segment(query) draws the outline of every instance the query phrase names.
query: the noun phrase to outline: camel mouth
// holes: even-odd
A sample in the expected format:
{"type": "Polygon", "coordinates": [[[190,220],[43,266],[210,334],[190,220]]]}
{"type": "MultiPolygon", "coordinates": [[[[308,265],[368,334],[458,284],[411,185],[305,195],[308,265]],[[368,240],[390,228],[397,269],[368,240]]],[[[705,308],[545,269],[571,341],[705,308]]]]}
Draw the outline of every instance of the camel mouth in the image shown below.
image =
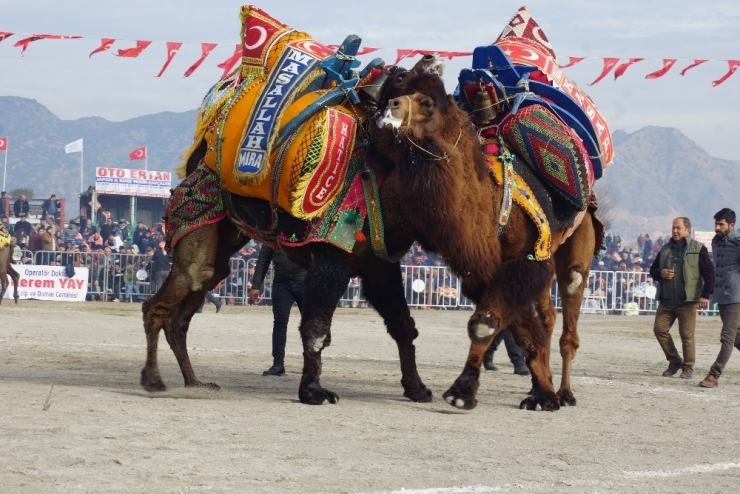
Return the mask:
{"type": "Polygon", "coordinates": [[[377,128],[399,129],[403,123],[403,119],[397,117],[393,115],[392,109],[386,109],[384,113],[378,116],[376,122],[377,128]]]}
{"type": "Polygon", "coordinates": [[[445,65],[446,65],[444,59],[438,54],[428,55],[428,59],[422,68],[422,72],[432,74],[437,76],[442,77],[444,73],[445,65]]]}

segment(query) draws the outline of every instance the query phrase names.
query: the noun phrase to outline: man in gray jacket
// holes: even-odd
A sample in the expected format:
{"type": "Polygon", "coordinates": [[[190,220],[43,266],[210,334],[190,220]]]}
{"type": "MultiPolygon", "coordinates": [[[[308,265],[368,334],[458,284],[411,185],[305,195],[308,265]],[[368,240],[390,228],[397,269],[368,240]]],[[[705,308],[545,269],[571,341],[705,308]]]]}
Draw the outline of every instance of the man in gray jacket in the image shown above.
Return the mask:
{"type": "Polygon", "coordinates": [[[715,389],[718,385],[718,380],[725,366],[729,359],[734,347],[740,349],[740,237],[734,227],[736,219],[736,213],[727,207],[714,214],[716,235],[712,241],[715,267],[715,283],[713,301],[718,304],[721,319],[723,324],[720,337],[721,349],[707,376],[700,382],[700,386],[715,389]]]}

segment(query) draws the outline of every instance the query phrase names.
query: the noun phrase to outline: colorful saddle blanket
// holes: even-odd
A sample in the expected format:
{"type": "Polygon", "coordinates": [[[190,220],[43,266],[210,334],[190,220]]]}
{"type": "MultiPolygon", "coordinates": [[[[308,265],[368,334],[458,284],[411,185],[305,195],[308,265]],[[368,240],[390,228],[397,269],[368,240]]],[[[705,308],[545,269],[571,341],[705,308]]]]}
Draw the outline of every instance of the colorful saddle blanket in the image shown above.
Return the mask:
{"type": "Polygon", "coordinates": [[[10,246],[11,242],[11,234],[6,230],[2,224],[0,224],[0,249],[10,246]]]}
{"type": "MultiPolygon", "coordinates": [[[[479,91],[487,93],[491,108],[496,114],[495,125],[508,115],[515,115],[524,108],[536,105],[543,107],[555,116],[563,130],[573,133],[586,150],[587,166],[592,169],[590,182],[601,177],[604,170],[613,160],[613,148],[609,128],[591,99],[574,83],[564,76],[557,63],[555,55],[545,35],[523,6],[512,19],[493,45],[479,47],[474,50],[472,68],[462,70],[459,77],[458,103],[474,115],[483,109],[475,107],[479,91]]],[[[581,209],[586,199],[582,198],[577,201],[581,209]]],[[[572,187],[565,187],[571,191],[566,193],[572,195],[572,187]]],[[[487,120],[480,125],[492,123],[487,120]]],[[[575,167],[572,173],[578,173],[575,167]]]]}
{"type": "MultiPolygon", "coordinates": [[[[185,157],[189,157],[204,138],[208,144],[205,164],[218,174],[223,188],[238,195],[266,200],[300,219],[312,219],[323,215],[348,178],[347,173],[355,142],[358,122],[365,114],[348,99],[348,93],[359,84],[363,73],[357,74],[351,71],[358,64],[352,56],[359,47],[359,38],[349,37],[341,47],[346,57],[336,57],[335,51],[319,43],[306,34],[281,23],[254,6],[244,6],[241,11],[243,54],[241,68],[215,85],[206,95],[199,111],[194,143],[185,157]]],[[[369,73],[372,66],[379,61],[373,61],[364,73],[369,73]]]]}

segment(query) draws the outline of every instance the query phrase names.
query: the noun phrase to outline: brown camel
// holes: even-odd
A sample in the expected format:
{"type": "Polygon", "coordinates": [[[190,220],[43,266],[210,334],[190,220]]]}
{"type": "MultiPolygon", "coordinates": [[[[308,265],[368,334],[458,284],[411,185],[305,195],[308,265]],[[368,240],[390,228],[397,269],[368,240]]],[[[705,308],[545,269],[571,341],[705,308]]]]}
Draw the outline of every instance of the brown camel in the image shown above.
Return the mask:
{"type": "MultiPolygon", "coordinates": [[[[8,278],[8,274],[12,278],[14,287],[14,299],[16,304],[18,303],[19,295],[18,296],[19,275],[12,266],[11,246],[9,245],[0,248],[0,304],[1,304],[5,293],[9,285],[8,278]]],[[[0,227],[0,243],[2,241],[5,230],[0,227]]]]}
{"type": "Polygon", "coordinates": [[[559,409],[560,403],[575,404],[569,381],[571,363],[578,345],[576,323],[594,244],[594,229],[590,216],[584,220],[583,226],[558,255],[558,249],[565,231],[552,231],[551,251],[554,257],[541,263],[527,259],[538,236],[537,228],[520,208],[513,208],[507,225],[499,232],[498,221],[503,192],[493,181],[468,115],[457,107],[452,97],[446,94],[441,78],[421,74],[411,78],[404,84],[407,95],[391,99],[379,125],[397,128],[399,140],[407,143],[392,148],[389,157],[397,167],[398,189],[412,228],[423,246],[442,255],[447,263],[462,279],[462,292],[477,304],[468,324],[471,346],[464,371],[443,397],[453,406],[466,409],[475,407],[482,357],[495,335],[505,327],[511,328],[518,344],[526,350],[533,383],[531,396],[522,401],[521,408],[551,410],[559,409]],[[549,368],[550,339],[555,320],[555,312],[548,293],[554,272],[564,289],[564,331],[560,344],[564,362],[561,389],[555,393],[549,368]]]}
{"type": "MultiPolygon", "coordinates": [[[[304,346],[304,375],[298,392],[301,402],[316,404],[337,401],[337,394],[320,387],[321,349],[329,344],[331,316],[350,276],[360,275],[366,297],[383,317],[389,332],[399,347],[404,395],[415,401],[431,401],[431,392],[423,385],[416,369],[413,341],[418,334],[405,301],[398,263],[382,261],[375,257],[367,242],[360,242],[350,256],[329,246],[315,244],[299,249],[287,249],[288,256],[306,265],[313,256],[307,282],[308,302],[300,328],[304,346]]],[[[218,389],[218,385],[201,383],[194,373],[187,354],[186,335],[190,319],[205,296],[205,292],[217,284],[227,274],[228,256],[248,240],[226,219],[217,224],[205,226],[185,236],[177,245],[173,253],[174,261],[170,277],[160,290],[143,308],[148,350],[146,364],[142,372],[142,386],[149,391],[165,390],[157,365],[157,344],[159,329],[164,328],[166,337],[180,365],[186,386],[206,386],[218,389]]],[[[567,376],[578,342],[576,327],[584,284],[580,282],[587,277],[592,250],[593,243],[593,226],[587,217],[572,238],[556,254],[558,279],[574,286],[573,292],[564,289],[564,332],[560,342],[564,362],[563,383],[558,395],[575,405],[567,376]]],[[[388,176],[380,190],[387,247],[392,259],[398,259],[408,249],[415,238],[424,239],[408,224],[406,208],[398,192],[399,179],[393,164],[371,156],[371,161],[388,170],[388,176]]],[[[235,203],[251,213],[245,216],[253,226],[262,214],[270,215],[265,201],[251,200],[230,196],[233,208],[235,203]]],[[[551,319],[547,326],[551,332],[555,317],[549,298],[543,299],[540,304],[551,319]]],[[[392,132],[375,133],[380,147],[393,144],[392,132]]],[[[201,148],[188,161],[188,173],[192,172],[205,150],[201,148]]],[[[389,80],[397,93],[403,88],[401,82],[409,78],[408,73],[389,80]]],[[[546,330],[543,345],[549,345],[549,334],[546,330]]]]}

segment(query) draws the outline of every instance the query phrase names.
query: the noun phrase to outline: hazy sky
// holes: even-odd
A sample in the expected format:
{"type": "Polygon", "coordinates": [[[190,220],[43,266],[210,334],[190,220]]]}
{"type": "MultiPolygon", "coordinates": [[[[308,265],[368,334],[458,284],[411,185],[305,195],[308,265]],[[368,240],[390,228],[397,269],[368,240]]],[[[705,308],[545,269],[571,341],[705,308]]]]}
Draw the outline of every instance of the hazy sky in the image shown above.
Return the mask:
{"type": "MultiPolygon", "coordinates": [[[[115,121],[163,111],[183,111],[196,108],[206,90],[218,80],[222,71],[215,66],[230,55],[239,39],[239,2],[231,0],[192,1],[188,0],[0,0],[0,30],[17,33],[0,44],[0,95],[35,98],[64,120],[97,115],[115,121]],[[32,33],[80,35],[86,39],[33,42],[23,57],[13,43],[32,33]],[[182,74],[200,55],[200,42],[221,43],[193,76],[183,79],[182,74]],[[112,56],[117,49],[134,46],[136,39],[155,42],[135,60],[112,56]],[[186,42],[162,78],[155,78],[166,58],[165,41],[186,42]],[[110,51],[87,58],[103,37],[119,39],[110,51]]],[[[715,89],[710,83],[727,72],[727,59],[740,59],[740,0],[668,1],[531,0],[525,4],[549,38],[562,64],[571,56],[590,57],[565,72],[591,95],[613,130],[622,129],[631,132],[650,125],[677,127],[714,156],[740,161],[738,138],[740,131],[740,71],[715,89]],[[587,86],[601,71],[603,57],[645,57],[616,82],[611,75],[595,86],[587,86]],[[662,67],[662,58],[680,59],[671,71],[661,79],[647,81],[643,76],[662,67]],[[696,58],[711,60],[681,76],[678,72],[696,58]]],[[[349,33],[363,37],[363,45],[384,48],[363,58],[365,62],[377,56],[393,64],[398,47],[463,52],[492,42],[524,0],[455,0],[347,2],[273,0],[254,3],[273,16],[327,44],[339,44],[349,33]]],[[[470,65],[469,56],[449,61],[445,79],[450,92],[454,88],[459,70],[470,65]]]]}

